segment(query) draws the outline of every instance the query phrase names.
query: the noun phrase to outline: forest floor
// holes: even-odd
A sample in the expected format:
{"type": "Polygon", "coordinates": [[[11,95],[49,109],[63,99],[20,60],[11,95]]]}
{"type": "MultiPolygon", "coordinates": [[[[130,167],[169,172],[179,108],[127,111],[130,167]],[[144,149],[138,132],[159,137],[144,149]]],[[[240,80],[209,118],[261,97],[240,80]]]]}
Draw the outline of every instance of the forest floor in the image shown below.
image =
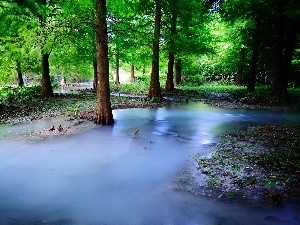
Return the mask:
{"type": "MultiPolygon", "coordinates": [[[[256,202],[271,202],[275,204],[281,204],[287,201],[294,200],[299,201],[300,197],[300,145],[300,126],[288,126],[279,125],[275,126],[260,126],[250,127],[246,130],[224,136],[216,146],[212,147],[210,154],[206,157],[194,155],[194,164],[187,170],[183,170],[180,176],[180,184],[177,188],[190,191],[195,194],[210,195],[219,198],[228,198],[256,202]]],[[[25,101],[20,104],[10,103],[6,105],[0,105],[0,126],[7,126],[24,123],[45,118],[68,118],[59,125],[45,127],[25,135],[26,139],[33,140],[42,139],[79,132],[87,127],[94,126],[93,121],[95,114],[96,100],[95,93],[85,90],[78,94],[58,94],[47,100],[38,98],[25,101]]],[[[207,104],[219,107],[233,108],[264,109],[280,111],[293,111],[300,112],[300,104],[277,106],[254,105],[242,104],[239,100],[228,101],[229,95],[222,93],[209,93],[205,96],[192,92],[176,91],[168,95],[161,101],[149,101],[143,96],[130,97],[116,94],[111,96],[112,109],[162,107],[180,101],[188,102],[193,101],[202,101],[207,104]]]]}

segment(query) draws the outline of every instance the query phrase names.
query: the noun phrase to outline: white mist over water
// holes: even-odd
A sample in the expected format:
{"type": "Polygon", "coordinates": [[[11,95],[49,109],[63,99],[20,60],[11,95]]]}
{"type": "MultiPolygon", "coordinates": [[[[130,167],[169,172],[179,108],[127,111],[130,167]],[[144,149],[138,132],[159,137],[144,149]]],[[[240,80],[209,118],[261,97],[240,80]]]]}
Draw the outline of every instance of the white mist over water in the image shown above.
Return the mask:
{"type": "MultiPolygon", "coordinates": [[[[177,180],[181,170],[191,164],[191,158],[195,153],[204,154],[209,153],[209,145],[215,143],[218,136],[234,129],[240,129],[250,124],[300,123],[300,116],[295,114],[286,114],[262,111],[232,110],[219,109],[206,106],[201,103],[190,103],[159,109],[129,109],[113,111],[116,122],[113,126],[99,126],[87,130],[79,134],[36,142],[27,142],[23,141],[13,142],[4,140],[0,142],[0,224],[41,224],[84,225],[88,224],[111,225],[154,225],[158,224],[167,225],[195,225],[251,225],[288,224],[299,225],[300,206],[287,205],[283,207],[251,206],[244,204],[213,199],[205,196],[195,196],[191,194],[174,190],[172,183],[177,180]],[[132,135],[138,128],[139,132],[132,139],[132,135]]],[[[13,131],[25,129],[24,124],[13,127],[13,131]]],[[[34,127],[43,122],[35,121],[34,127]]]]}

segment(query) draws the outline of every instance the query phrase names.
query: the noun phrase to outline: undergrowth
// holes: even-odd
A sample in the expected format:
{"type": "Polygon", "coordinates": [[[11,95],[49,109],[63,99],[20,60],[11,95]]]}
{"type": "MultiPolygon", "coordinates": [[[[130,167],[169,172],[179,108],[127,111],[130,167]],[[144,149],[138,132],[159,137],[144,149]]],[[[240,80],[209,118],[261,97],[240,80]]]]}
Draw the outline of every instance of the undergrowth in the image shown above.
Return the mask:
{"type": "MultiPolygon", "coordinates": [[[[207,98],[212,93],[227,93],[231,97],[226,100],[236,103],[240,103],[252,105],[267,105],[273,106],[280,105],[280,101],[272,92],[271,87],[264,85],[256,86],[255,92],[249,92],[245,86],[237,86],[232,84],[212,83],[196,86],[181,85],[175,86],[175,91],[171,92],[165,92],[162,84],[161,89],[164,95],[172,97],[185,96],[189,97],[190,96],[197,98],[207,98]]],[[[21,103],[23,101],[29,101],[41,96],[41,88],[40,84],[35,86],[27,87],[4,87],[0,88],[0,105],[5,105],[12,102],[15,104],[21,103]]],[[[145,79],[138,76],[135,83],[121,84],[117,85],[113,83],[110,84],[110,89],[112,93],[119,94],[146,95],[149,90],[150,82],[149,78],[145,79]]],[[[299,103],[300,99],[300,88],[289,88],[288,91],[289,96],[288,103],[292,104],[295,103],[299,103]]]]}

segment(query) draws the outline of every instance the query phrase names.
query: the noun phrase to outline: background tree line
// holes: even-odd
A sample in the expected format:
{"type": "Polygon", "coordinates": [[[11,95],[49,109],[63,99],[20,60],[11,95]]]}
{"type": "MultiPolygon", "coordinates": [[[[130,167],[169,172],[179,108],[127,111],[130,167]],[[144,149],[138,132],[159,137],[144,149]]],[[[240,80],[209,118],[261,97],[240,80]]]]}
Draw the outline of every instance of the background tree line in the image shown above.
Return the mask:
{"type": "MultiPolygon", "coordinates": [[[[282,103],[288,100],[288,85],[300,86],[299,35],[300,3],[296,0],[231,0],[227,1],[195,0],[188,1],[182,0],[75,0],[5,0],[0,2],[0,84],[5,85],[14,81],[16,76],[18,85],[23,86],[22,74],[35,74],[42,87],[42,96],[46,98],[53,96],[53,82],[55,77],[65,77],[70,83],[76,75],[85,80],[94,80],[94,89],[100,81],[99,73],[105,74],[105,92],[109,92],[109,74],[116,73],[114,83],[119,83],[118,77],[120,66],[130,68],[133,82],[137,71],[150,77],[148,98],[161,98],[161,88],[170,91],[174,90],[174,85],[179,85],[182,79],[193,85],[216,81],[233,82],[237,85],[246,85],[250,92],[255,91],[255,86],[259,83],[269,84],[275,94],[282,103]],[[107,42],[107,51],[102,44],[107,42]]],[[[106,93],[107,98],[102,103],[109,102],[109,98],[106,93]]]]}

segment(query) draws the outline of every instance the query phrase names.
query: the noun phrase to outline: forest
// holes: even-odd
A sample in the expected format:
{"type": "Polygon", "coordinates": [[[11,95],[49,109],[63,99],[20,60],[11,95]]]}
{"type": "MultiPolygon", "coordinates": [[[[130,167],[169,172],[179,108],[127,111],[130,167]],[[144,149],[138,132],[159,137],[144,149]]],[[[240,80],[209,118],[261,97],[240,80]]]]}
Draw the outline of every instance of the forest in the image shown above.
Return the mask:
{"type": "Polygon", "coordinates": [[[254,92],[257,85],[267,85],[280,103],[288,102],[288,88],[298,88],[300,83],[299,34],[300,3],[295,0],[242,1],[238,0],[222,1],[199,0],[187,1],[182,0],[128,1],[130,0],[105,1],[75,0],[69,1],[41,0],[18,0],[14,1],[1,1],[0,12],[1,23],[0,40],[1,44],[0,71],[0,86],[15,85],[22,86],[24,75],[35,84],[41,84],[43,97],[47,98],[53,96],[53,87],[62,77],[68,82],[73,82],[77,76],[86,81],[94,80],[94,89],[97,83],[97,73],[109,73],[109,82],[119,83],[118,78],[119,68],[122,67],[131,72],[133,81],[147,77],[150,82],[148,96],[161,98],[161,89],[171,91],[182,82],[188,86],[199,86],[213,82],[246,86],[249,92],[254,92]]]}
{"type": "Polygon", "coordinates": [[[5,0],[0,0],[0,224],[143,224],[197,224],[206,225],[299,224],[300,172],[300,0],[5,0]]]}

